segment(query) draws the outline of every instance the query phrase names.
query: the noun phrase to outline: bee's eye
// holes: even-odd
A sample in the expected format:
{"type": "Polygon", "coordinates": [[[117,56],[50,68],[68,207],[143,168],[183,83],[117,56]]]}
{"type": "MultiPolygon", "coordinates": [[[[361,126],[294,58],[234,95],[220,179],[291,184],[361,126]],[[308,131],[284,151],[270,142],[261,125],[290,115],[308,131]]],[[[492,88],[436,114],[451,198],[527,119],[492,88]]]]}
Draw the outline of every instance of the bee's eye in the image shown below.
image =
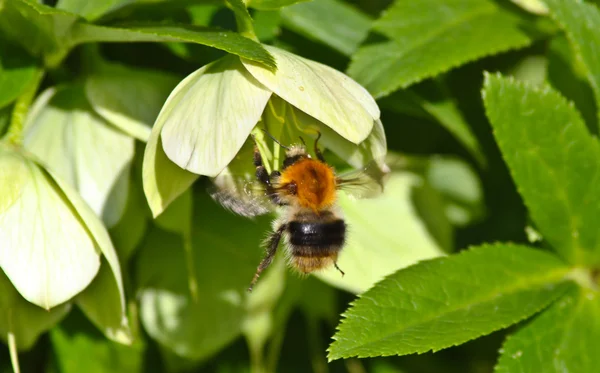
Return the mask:
{"type": "Polygon", "coordinates": [[[297,184],[294,182],[292,182],[287,185],[287,187],[288,193],[292,195],[296,195],[297,193],[297,184]]]}

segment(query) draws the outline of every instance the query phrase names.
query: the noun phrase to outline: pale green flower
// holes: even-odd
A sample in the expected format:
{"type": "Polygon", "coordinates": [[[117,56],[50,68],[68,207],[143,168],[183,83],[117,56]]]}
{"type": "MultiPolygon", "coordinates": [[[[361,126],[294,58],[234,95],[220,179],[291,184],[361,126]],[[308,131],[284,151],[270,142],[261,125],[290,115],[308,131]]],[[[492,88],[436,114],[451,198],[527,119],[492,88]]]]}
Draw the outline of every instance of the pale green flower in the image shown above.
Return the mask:
{"type": "Polygon", "coordinates": [[[84,311],[93,322],[103,329],[109,337],[122,342],[129,342],[129,333],[125,312],[124,294],[118,258],[105,227],[95,214],[74,189],[51,170],[46,169],[34,155],[17,146],[0,141],[0,243],[0,267],[15,288],[27,301],[48,310],[75,298],[84,311]],[[97,282],[100,276],[102,285],[87,289],[95,278],[97,282]],[[104,258],[107,263],[100,264],[104,258]]]}
{"type": "MultiPolygon", "coordinates": [[[[380,111],[374,99],[364,88],[344,74],[332,68],[274,47],[264,46],[277,61],[277,70],[273,72],[256,63],[230,55],[203,67],[186,77],[170,95],[157,118],[147,145],[144,162],[144,189],[154,216],[160,214],[168,204],[200,175],[214,177],[222,173],[234,159],[247,141],[250,134],[258,124],[284,143],[298,143],[298,135],[315,136],[318,129],[323,135],[322,144],[355,167],[361,167],[371,159],[382,160],[386,152],[385,136],[379,119],[380,111]]],[[[277,148],[271,151],[262,144],[261,153],[275,164],[281,159],[277,148]]]]}

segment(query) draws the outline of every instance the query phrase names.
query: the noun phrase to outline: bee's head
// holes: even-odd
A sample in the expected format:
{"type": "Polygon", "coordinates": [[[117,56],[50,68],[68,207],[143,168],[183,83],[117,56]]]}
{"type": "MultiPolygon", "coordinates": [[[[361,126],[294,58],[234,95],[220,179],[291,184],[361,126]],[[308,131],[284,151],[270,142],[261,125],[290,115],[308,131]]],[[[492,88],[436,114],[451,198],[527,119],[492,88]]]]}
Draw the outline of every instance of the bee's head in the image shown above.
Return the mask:
{"type": "Polygon", "coordinates": [[[284,169],[302,159],[311,158],[306,149],[306,147],[303,143],[302,145],[298,144],[299,145],[292,145],[286,149],[286,156],[283,163],[283,169],[284,169]]]}

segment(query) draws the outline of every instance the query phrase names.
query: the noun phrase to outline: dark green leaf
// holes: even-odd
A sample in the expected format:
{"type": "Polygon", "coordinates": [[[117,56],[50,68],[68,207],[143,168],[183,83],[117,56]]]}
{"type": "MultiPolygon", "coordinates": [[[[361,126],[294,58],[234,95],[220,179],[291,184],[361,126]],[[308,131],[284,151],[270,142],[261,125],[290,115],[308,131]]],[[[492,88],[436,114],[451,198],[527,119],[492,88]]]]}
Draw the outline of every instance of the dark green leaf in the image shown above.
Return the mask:
{"type": "Polygon", "coordinates": [[[597,192],[600,188],[600,144],[588,132],[583,121],[575,108],[556,92],[548,88],[539,89],[499,76],[487,75],[483,93],[487,115],[495,131],[495,137],[533,220],[545,239],[569,262],[588,265],[600,263],[600,231],[593,222],[600,216],[600,197],[597,192]]]}
{"type": "Polygon", "coordinates": [[[282,21],[285,27],[311,39],[325,44],[346,55],[351,55],[358,47],[366,37],[371,26],[371,20],[368,16],[351,6],[339,0],[317,0],[288,7],[281,10],[282,21]]]}
{"type": "Polygon", "coordinates": [[[265,10],[274,10],[291,5],[296,3],[308,1],[313,1],[311,0],[249,0],[248,2],[249,7],[252,7],[256,9],[265,10]]]}
{"type": "Polygon", "coordinates": [[[69,303],[62,304],[48,311],[41,308],[25,300],[16,290],[11,282],[1,269],[0,272],[0,340],[6,342],[8,333],[13,333],[15,337],[18,350],[26,350],[32,347],[40,335],[51,328],[61,320],[68,312],[72,308],[69,303]]]}
{"type": "Polygon", "coordinates": [[[80,19],[77,15],[31,1],[23,0],[4,1],[4,5],[0,10],[0,31],[22,45],[33,55],[45,58],[46,63],[53,66],[59,62],[67,54],[69,37],[72,27],[80,19]]]}
{"type": "Polygon", "coordinates": [[[36,71],[36,62],[32,57],[26,54],[23,50],[0,38],[0,88],[0,108],[4,107],[10,103],[18,97],[30,83],[35,75],[36,71]]]}
{"type": "Polygon", "coordinates": [[[423,262],[399,271],[383,280],[361,296],[345,314],[329,350],[329,359],[357,356],[362,357],[400,355],[433,351],[456,345],[506,327],[534,314],[562,294],[569,287],[564,282],[569,268],[554,255],[520,245],[497,244],[478,247],[447,258],[439,258],[423,262]]]}
{"type": "Polygon", "coordinates": [[[550,307],[514,334],[508,337],[501,351],[501,355],[495,370],[496,373],[567,372],[595,372],[600,364],[599,344],[600,338],[600,297],[597,291],[586,289],[571,292],[558,300],[550,307]]]}
{"type": "Polygon", "coordinates": [[[574,50],[585,69],[586,76],[596,95],[596,103],[597,109],[600,109],[600,12],[597,6],[580,1],[566,0],[545,0],[551,14],[565,31],[574,50]]]}
{"type": "Polygon", "coordinates": [[[275,62],[272,56],[258,43],[235,32],[212,29],[198,26],[184,25],[171,25],[141,24],[119,27],[112,27],[79,23],[73,28],[72,44],[77,44],[94,42],[184,42],[197,43],[220,49],[247,59],[259,62],[271,68],[275,68],[275,62]]]}
{"type": "Polygon", "coordinates": [[[403,1],[396,1],[374,25],[373,30],[384,35],[391,40],[359,48],[347,72],[377,97],[382,97],[392,92],[465,63],[485,56],[523,47],[532,43],[533,37],[522,26],[522,19],[501,7],[491,0],[424,0],[419,2],[403,1]]]}
{"type": "Polygon", "coordinates": [[[193,228],[193,257],[198,286],[198,301],[193,301],[189,295],[186,259],[181,235],[155,228],[150,231],[137,263],[138,282],[143,289],[140,294],[141,304],[140,315],[145,328],[150,336],[179,355],[196,360],[204,359],[222,348],[242,333],[246,309],[247,288],[263,252],[259,247],[269,223],[261,218],[260,224],[234,215],[223,209],[204,194],[197,196],[193,228]]]}
{"type": "Polygon", "coordinates": [[[77,14],[89,20],[93,20],[112,10],[117,9],[127,4],[139,2],[135,0],[59,0],[56,5],[56,8],[77,14]]]}
{"type": "Polygon", "coordinates": [[[429,90],[433,93],[432,97],[425,97],[414,91],[413,89],[401,90],[381,101],[382,107],[398,112],[414,116],[421,116],[435,121],[439,123],[451,133],[472,155],[483,166],[486,162],[485,157],[478,141],[471,129],[469,125],[464,118],[455,101],[441,84],[437,84],[429,90]]]}

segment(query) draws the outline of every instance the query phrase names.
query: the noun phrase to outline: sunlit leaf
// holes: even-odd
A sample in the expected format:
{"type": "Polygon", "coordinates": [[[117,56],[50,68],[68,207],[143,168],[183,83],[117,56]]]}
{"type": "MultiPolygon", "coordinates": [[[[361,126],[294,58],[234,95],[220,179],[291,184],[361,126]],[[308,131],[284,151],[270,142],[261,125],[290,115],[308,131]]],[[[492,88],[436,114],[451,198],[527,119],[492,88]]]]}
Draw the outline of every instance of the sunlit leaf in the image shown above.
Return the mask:
{"type": "Polygon", "coordinates": [[[71,86],[49,91],[41,96],[35,104],[26,124],[24,147],[39,158],[52,170],[77,190],[94,211],[109,227],[114,225],[121,219],[127,199],[130,166],[134,151],[134,140],[108,124],[93,111],[86,99],[81,86],[71,86]]]}
{"type": "Polygon", "coordinates": [[[71,197],[65,194],[49,175],[35,163],[8,146],[0,144],[0,186],[3,190],[0,194],[0,228],[0,266],[22,296],[29,301],[45,309],[50,309],[68,300],[88,286],[98,271],[100,264],[99,249],[83,224],[71,197]]]}
{"type": "Polygon", "coordinates": [[[129,67],[117,64],[103,64],[99,70],[85,81],[85,93],[93,109],[106,120],[128,134],[144,142],[148,140],[152,125],[169,94],[177,84],[177,79],[172,75],[162,72],[129,67]]]}
{"type": "Polygon", "coordinates": [[[590,135],[577,110],[555,91],[548,88],[539,89],[496,75],[486,75],[483,94],[487,115],[495,131],[496,140],[534,222],[546,240],[566,259],[573,263],[589,265],[600,262],[600,231],[590,222],[600,215],[600,198],[596,192],[600,187],[600,143],[590,135]]]}
{"type": "Polygon", "coordinates": [[[373,30],[388,37],[389,41],[380,42],[360,48],[354,56],[348,71],[349,75],[365,86],[375,97],[385,96],[400,88],[404,88],[419,81],[438,74],[475,59],[517,48],[525,47],[533,42],[533,36],[521,26],[523,21],[520,17],[500,6],[491,0],[425,0],[417,2],[396,1],[374,25],[373,30]]]}
{"type": "Polygon", "coordinates": [[[371,19],[362,12],[340,0],[317,0],[286,7],[281,10],[281,18],[285,27],[311,39],[325,44],[346,55],[351,55],[359,46],[367,36],[371,25],[371,19]]]}
{"type": "Polygon", "coordinates": [[[274,47],[264,46],[275,57],[278,70],[274,73],[248,60],[243,60],[244,65],[257,80],[275,93],[284,100],[299,109],[317,119],[351,142],[358,144],[370,134],[375,120],[379,119],[380,113],[379,109],[373,98],[364,88],[342,73],[330,67],[301,57],[274,47]]]}
{"type": "Polygon", "coordinates": [[[550,307],[507,339],[501,351],[501,356],[495,369],[495,373],[564,372],[593,372],[600,363],[600,355],[597,354],[600,337],[600,297],[596,291],[580,289],[579,291],[573,291],[558,300],[550,307]]]}
{"type": "Polygon", "coordinates": [[[169,159],[182,168],[194,173],[213,177],[220,173],[234,157],[248,137],[252,129],[258,122],[272,92],[267,89],[247,72],[237,57],[227,56],[196,71],[183,80],[171,94],[157,118],[155,126],[162,126],[161,135],[164,150],[169,159]]]}
{"type": "Polygon", "coordinates": [[[8,333],[11,332],[15,337],[18,350],[27,350],[31,348],[37,340],[39,336],[59,322],[68,312],[71,308],[69,303],[62,304],[48,311],[41,308],[25,300],[15,289],[13,285],[3,272],[0,269],[0,339],[6,343],[8,333]]]}
{"type": "Polygon", "coordinates": [[[56,8],[77,14],[89,20],[93,20],[98,18],[109,11],[114,10],[126,5],[138,2],[137,0],[59,0],[56,5],[56,8]]]}
{"type": "Polygon", "coordinates": [[[570,287],[565,278],[570,268],[553,255],[523,246],[504,244],[496,244],[477,247],[453,256],[425,261],[393,274],[362,295],[345,314],[329,350],[329,359],[355,356],[359,357],[401,355],[434,351],[453,346],[506,327],[536,313],[563,294],[570,287]]]}

